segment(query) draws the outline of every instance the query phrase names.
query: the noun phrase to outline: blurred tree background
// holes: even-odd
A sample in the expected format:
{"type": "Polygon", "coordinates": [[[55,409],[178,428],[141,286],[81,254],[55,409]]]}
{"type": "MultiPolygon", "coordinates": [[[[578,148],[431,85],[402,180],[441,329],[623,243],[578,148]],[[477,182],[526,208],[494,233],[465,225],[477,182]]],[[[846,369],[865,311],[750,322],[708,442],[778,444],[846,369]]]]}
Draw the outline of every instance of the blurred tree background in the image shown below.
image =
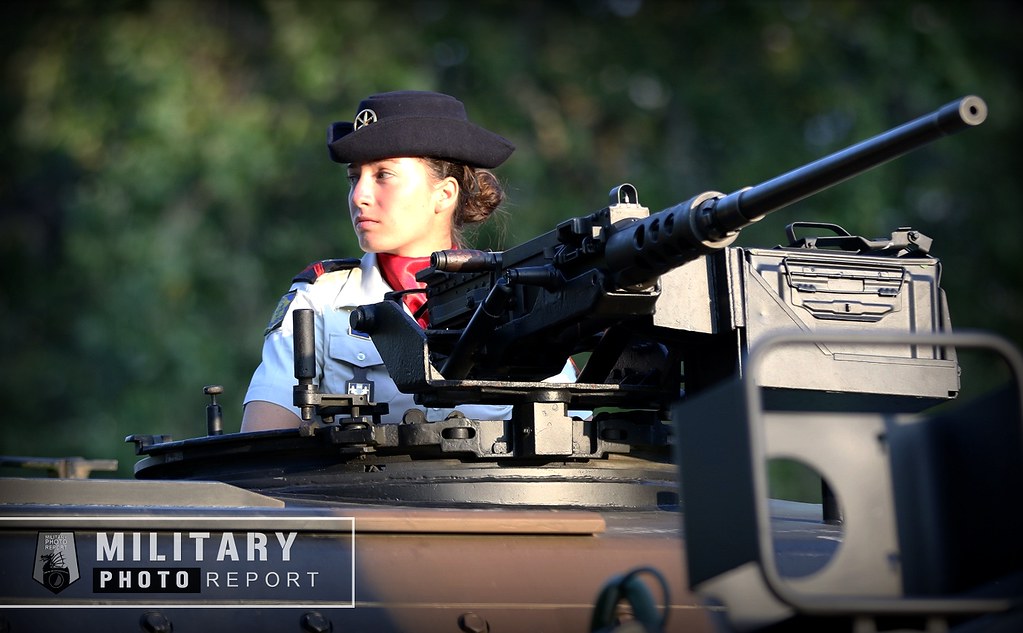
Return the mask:
{"type": "Polygon", "coordinates": [[[499,171],[511,195],[504,224],[476,237],[478,246],[501,249],[546,231],[559,220],[601,209],[611,186],[632,181],[653,212],[709,189],[728,192],[766,179],[923,114],[965,94],[979,94],[989,103],[989,120],[979,128],[937,143],[782,211],[744,232],[738,244],[770,246],[784,241],[783,226],[797,218],[835,222],[871,238],[908,224],[934,238],[956,327],[988,328],[1023,343],[1023,266],[1018,259],[1021,230],[1019,161],[1023,13],[1011,3],[928,0],[897,2],[578,0],[569,2],[424,0],[287,1],[69,0],[7,5],[0,31],[0,338],[0,453],[118,458],[126,475],[136,458],[122,439],[130,433],[168,433],[179,439],[205,433],[203,384],[223,384],[227,431],[238,430],[243,392],[257,363],[266,320],[295,273],[314,259],[359,255],[346,213],[344,170],[328,160],[324,142],[329,122],[351,119],[362,96],[403,88],[446,91],[465,100],[472,119],[513,139],[519,149],[499,171]]]}

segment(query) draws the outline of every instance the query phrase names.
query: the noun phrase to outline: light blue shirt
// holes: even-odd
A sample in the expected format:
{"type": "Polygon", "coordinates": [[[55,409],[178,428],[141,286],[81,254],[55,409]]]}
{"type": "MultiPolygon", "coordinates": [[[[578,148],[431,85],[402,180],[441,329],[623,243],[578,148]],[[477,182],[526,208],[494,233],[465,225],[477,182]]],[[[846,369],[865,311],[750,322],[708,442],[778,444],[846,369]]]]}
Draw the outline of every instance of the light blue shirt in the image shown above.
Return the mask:
{"type": "MultiPolygon", "coordinates": [[[[300,281],[291,286],[294,296],[280,325],[266,335],[262,353],[262,361],[252,377],[244,402],[267,401],[291,410],[300,417],[300,410],[293,405],[294,361],[293,312],[297,309],[308,308],[314,311],[317,377],[313,379],[323,393],[345,394],[359,391],[359,386],[371,380],[373,387],[373,401],[389,403],[389,413],[381,418],[383,423],[399,424],[406,409],[415,408],[425,411],[428,422],[444,420],[454,410],[441,408],[425,408],[415,403],[412,395],[400,392],[388,373],[380,355],[370,338],[352,333],[349,323],[350,313],[359,306],[380,302],[392,288],[383,280],[374,254],[365,254],[358,268],[325,273],[311,283],[300,281]]],[[[481,420],[510,419],[512,410],[511,406],[463,405],[456,408],[467,417],[481,420]]]]}

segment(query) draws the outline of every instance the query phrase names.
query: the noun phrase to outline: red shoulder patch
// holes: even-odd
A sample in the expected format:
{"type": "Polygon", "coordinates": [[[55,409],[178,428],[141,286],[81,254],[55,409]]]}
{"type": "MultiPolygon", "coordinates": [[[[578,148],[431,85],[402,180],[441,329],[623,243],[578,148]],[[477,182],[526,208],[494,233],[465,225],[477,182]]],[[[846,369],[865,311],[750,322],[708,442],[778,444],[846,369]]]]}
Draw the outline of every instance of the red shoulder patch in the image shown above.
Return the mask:
{"type": "Polygon", "coordinates": [[[343,258],[339,259],[333,259],[323,260],[312,263],[292,279],[293,283],[303,281],[311,284],[316,282],[319,277],[327,273],[339,270],[344,270],[358,267],[360,263],[360,259],[350,258],[343,258]]]}

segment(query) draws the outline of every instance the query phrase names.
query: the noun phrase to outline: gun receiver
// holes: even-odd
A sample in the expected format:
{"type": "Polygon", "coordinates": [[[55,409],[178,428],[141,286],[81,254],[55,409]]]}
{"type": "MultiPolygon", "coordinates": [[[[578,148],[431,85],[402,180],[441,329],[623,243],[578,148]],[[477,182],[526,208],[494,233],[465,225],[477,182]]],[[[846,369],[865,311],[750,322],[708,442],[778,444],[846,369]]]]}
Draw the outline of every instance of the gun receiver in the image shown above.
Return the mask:
{"type": "MultiPolygon", "coordinates": [[[[353,326],[372,335],[400,389],[418,394],[456,383],[523,384],[559,373],[570,354],[593,351],[579,381],[633,388],[649,387],[666,398],[678,397],[678,361],[689,364],[684,381],[687,391],[734,373],[747,337],[735,333],[743,328],[747,309],[736,288],[744,288],[740,249],[729,249],[740,230],[772,212],[940,138],[984,122],[988,109],[980,97],[967,96],[896,128],[760,184],[730,193],[706,192],[654,214],[639,204],[636,189],[627,183],[612,189],[608,208],[562,222],[554,230],[500,253],[462,250],[437,252],[418,278],[426,283],[430,327],[423,332],[395,306],[364,306],[353,314],[353,326]],[[724,249],[697,275],[708,288],[701,293],[673,290],[669,302],[660,296],[682,267],[724,249]],[[700,377],[701,355],[726,358],[700,377]],[[424,363],[408,361],[409,345],[426,347],[424,363]],[[689,327],[692,321],[706,321],[709,326],[689,327]]],[[[844,300],[844,309],[807,301],[815,319],[847,320],[850,311],[861,321],[871,319],[872,312],[890,310],[867,302],[844,300]]],[[[874,277],[903,276],[903,269],[861,270],[854,265],[860,284],[884,295],[897,291],[874,277]]],[[[926,256],[926,250],[904,239],[906,247],[873,253],[879,257],[926,256]]],[[[797,277],[815,269],[793,260],[785,263],[797,277]]],[[[927,329],[942,329],[948,320],[937,306],[938,314],[927,329]]],[[[831,282],[809,280],[791,282],[803,290],[831,282]]],[[[846,236],[864,245],[872,241],[846,236]]],[[[421,394],[425,403],[433,400],[429,393],[421,394]]],[[[836,277],[850,277],[847,269],[836,277]]]]}

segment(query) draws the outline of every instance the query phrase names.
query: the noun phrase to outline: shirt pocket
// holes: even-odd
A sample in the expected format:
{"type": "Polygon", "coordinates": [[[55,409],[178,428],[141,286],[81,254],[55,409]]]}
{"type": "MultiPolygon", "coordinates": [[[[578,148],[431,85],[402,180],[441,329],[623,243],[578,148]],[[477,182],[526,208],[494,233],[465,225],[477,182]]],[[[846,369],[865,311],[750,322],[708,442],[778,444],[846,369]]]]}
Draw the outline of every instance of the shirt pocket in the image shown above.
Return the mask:
{"type": "Polygon", "coordinates": [[[377,365],[383,366],[383,361],[376,348],[370,339],[345,333],[329,333],[328,358],[344,362],[355,367],[365,368],[377,365]]]}
{"type": "Polygon", "coordinates": [[[359,382],[366,380],[373,381],[373,401],[378,402],[389,402],[398,394],[396,386],[388,374],[382,358],[370,339],[345,333],[329,333],[327,349],[327,357],[324,364],[324,388],[330,393],[347,394],[347,383],[355,379],[359,382]]]}

